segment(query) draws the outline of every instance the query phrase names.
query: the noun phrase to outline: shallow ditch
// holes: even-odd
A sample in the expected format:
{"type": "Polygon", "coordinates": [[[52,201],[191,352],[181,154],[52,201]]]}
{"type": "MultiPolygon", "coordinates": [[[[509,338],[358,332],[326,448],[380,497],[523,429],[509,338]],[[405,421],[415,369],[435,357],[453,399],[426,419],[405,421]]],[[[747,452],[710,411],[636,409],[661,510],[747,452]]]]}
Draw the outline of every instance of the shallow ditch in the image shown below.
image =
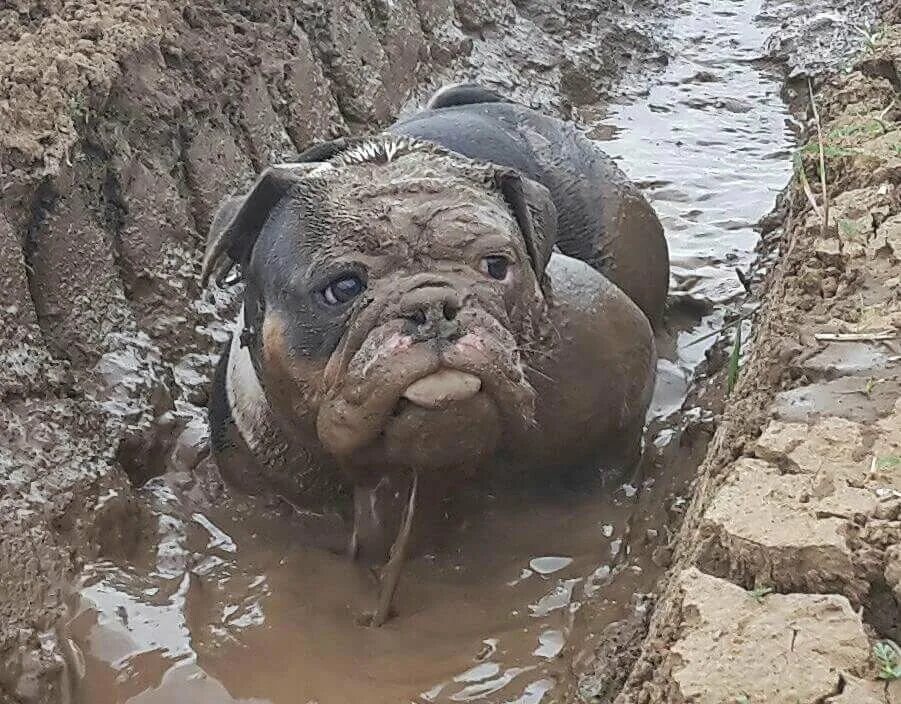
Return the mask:
{"type": "Polygon", "coordinates": [[[546,488],[479,501],[479,509],[442,542],[444,549],[414,558],[404,577],[398,618],[382,630],[360,628],[356,617],[371,605],[375,587],[365,571],[319,546],[304,546],[304,521],[288,507],[264,507],[236,497],[215,500],[216,483],[172,474],[150,481],[139,493],[152,512],[142,558],[125,565],[106,560],[86,566],[69,629],[84,655],[86,675],[78,691],[83,702],[261,701],[482,702],[534,703],[554,700],[589,671],[582,690],[612,690],[618,677],[592,671],[593,638],[650,607],[644,599],[668,564],[669,543],[708,440],[721,393],[708,385],[708,356],[727,310],[738,307],[746,291],[734,271],[748,269],[754,257],[756,221],[767,212],[788,177],[790,144],[778,72],[756,67],[767,33],[753,4],[715,5],[693,1],[678,12],[667,48],[673,59],[648,90],[602,112],[584,104],[578,115],[644,189],[663,219],[673,256],[673,295],[669,331],[662,335],[658,386],[650,415],[645,458],[635,475],[590,486],[546,488]]]}
{"type": "MultiPolygon", "coordinates": [[[[643,188],[666,226],[673,267],[669,329],[661,335],[658,386],[649,417],[645,457],[635,474],[589,485],[533,488],[498,497],[475,497],[469,520],[457,524],[433,553],[415,557],[402,582],[399,617],[380,630],[359,627],[357,618],[376,598],[370,574],[328,549],[331,536],[310,531],[304,517],[287,504],[269,505],[225,493],[207,459],[192,469],[203,430],[197,405],[182,400],[176,411],[191,420],[181,428],[183,449],[166,447],[173,466],[138,489],[133,517],[135,549],[108,551],[82,568],[63,632],[70,669],[83,674],[73,686],[76,703],[116,702],[444,702],[467,701],[527,704],[568,700],[576,693],[608,702],[620,687],[653,602],[648,596],[669,565],[672,542],[722,403],[723,346],[714,333],[750,305],[736,268],[747,273],[755,260],[756,222],[768,212],[791,172],[792,139],[782,98],[782,76],[766,45],[775,25],[793,10],[791,4],[689,1],[679,6],[664,32],[668,66],[614,105],[582,103],[573,112],[643,188]]],[[[194,388],[203,374],[187,363],[175,369],[194,388]]],[[[129,450],[137,457],[155,449],[140,444],[129,450]]],[[[126,370],[138,365],[118,359],[126,370]]]]}

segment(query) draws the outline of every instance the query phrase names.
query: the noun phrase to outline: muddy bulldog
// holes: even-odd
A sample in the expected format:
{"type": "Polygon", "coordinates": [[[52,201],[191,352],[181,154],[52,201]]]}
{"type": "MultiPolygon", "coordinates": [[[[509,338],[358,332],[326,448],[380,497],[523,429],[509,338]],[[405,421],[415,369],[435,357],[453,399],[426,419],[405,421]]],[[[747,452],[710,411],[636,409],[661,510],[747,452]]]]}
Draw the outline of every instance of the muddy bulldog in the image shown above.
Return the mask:
{"type": "Polygon", "coordinates": [[[375,136],[334,141],[314,147],[292,162],[268,168],[247,193],[224,203],[213,222],[203,275],[221,280],[235,265],[245,283],[242,310],[215,377],[210,413],[214,454],[225,479],[248,491],[278,494],[300,505],[321,506],[345,490],[354,494],[355,548],[385,553],[384,525],[398,525],[375,497],[386,485],[407,509],[400,533],[408,535],[417,490],[443,494],[468,481],[621,465],[634,461],[653,386],[656,360],[652,326],[661,319],[668,279],[668,256],[662,229],[651,208],[608,158],[571,126],[471,85],[439,91],[425,110],[375,136]]]}

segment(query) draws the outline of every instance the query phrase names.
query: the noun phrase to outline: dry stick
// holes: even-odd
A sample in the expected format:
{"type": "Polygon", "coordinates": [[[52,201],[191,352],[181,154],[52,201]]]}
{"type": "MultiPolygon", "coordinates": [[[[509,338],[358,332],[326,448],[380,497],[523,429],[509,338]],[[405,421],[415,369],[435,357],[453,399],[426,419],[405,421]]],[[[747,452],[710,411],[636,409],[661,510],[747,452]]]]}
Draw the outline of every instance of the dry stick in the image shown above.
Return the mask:
{"type": "Polygon", "coordinates": [[[378,607],[372,618],[371,625],[377,627],[383,625],[390,617],[393,600],[399,581],[409,543],[416,501],[418,481],[418,472],[414,470],[411,488],[408,501],[405,507],[401,525],[397,538],[391,548],[389,559],[381,571],[381,582],[378,607]]]}
{"type": "Polygon", "coordinates": [[[820,177],[822,190],[823,204],[821,220],[821,237],[826,237],[829,224],[830,206],[826,177],[824,145],[821,122],[819,112],[817,107],[812,84],[812,80],[808,77],[808,85],[811,104],[817,132],[818,145],[820,169],[820,177]]]}
{"type": "Polygon", "coordinates": [[[851,333],[815,333],[814,338],[818,341],[835,341],[839,342],[858,341],[883,341],[892,340],[898,337],[898,333],[890,329],[874,331],[851,333]]]}
{"type": "Polygon", "coordinates": [[[708,339],[718,336],[730,328],[740,324],[746,319],[750,317],[751,313],[742,313],[737,318],[710,332],[686,344],[685,347],[690,347],[708,339]]]}
{"type": "Polygon", "coordinates": [[[811,188],[802,164],[799,170],[799,178],[801,182],[802,188],[815,213],[822,223],[823,221],[823,214],[819,206],[816,201],[815,196],[811,188]]]}

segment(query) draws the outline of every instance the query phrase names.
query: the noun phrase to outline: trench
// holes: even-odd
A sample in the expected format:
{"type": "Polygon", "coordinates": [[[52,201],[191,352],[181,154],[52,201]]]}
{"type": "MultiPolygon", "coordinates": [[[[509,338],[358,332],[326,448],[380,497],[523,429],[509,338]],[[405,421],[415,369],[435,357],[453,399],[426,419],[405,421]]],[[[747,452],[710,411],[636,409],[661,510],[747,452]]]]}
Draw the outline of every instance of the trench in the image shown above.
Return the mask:
{"type": "Polygon", "coordinates": [[[634,474],[572,486],[534,487],[478,500],[477,509],[432,551],[412,557],[401,584],[398,616],[380,630],[358,626],[359,615],[372,607],[377,593],[369,572],[319,544],[301,516],[288,505],[268,505],[222,492],[213,474],[173,472],[151,480],[138,492],[147,514],[140,549],[126,561],[107,559],[87,564],[81,575],[68,629],[83,674],[75,699],[83,704],[133,703],[317,702],[480,702],[530,704],[558,700],[577,689],[606,701],[624,677],[598,659],[597,651],[618,625],[633,622],[638,636],[650,593],[668,565],[669,545],[713,429],[722,394],[712,375],[721,364],[714,333],[742,306],[746,292],[734,269],[748,270],[755,259],[756,225],[789,177],[791,144],[778,69],[760,61],[770,26],[762,3],[690,0],[675,10],[665,44],[671,60],[662,72],[612,106],[584,105],[575,111],[588,130],[644,190],[664,222],[673,262],[668,330],[661,332],[657,387],[648,420],[645,455],[634,474]]]}

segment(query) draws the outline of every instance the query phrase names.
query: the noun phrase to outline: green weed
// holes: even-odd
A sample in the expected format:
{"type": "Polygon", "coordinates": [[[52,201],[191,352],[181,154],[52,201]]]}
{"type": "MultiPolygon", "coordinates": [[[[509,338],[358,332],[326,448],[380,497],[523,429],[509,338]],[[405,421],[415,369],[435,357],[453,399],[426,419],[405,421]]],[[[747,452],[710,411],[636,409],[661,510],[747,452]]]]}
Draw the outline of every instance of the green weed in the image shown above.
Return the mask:
{"type": "Polygon", "coordinates": [[[739,326],[736,331],[734,344],[730,355],[728,367],[726,394],[728,396],[732,391],[738,379],[739,373],[739,367],[741,352],[741,327],[739,326]]]}
{"type": "Polygon", "coordinates": [[[863,136],[868,138],[878,136],[885,132],[885,125],[881,120],[875,119],[871,119],[866,122],[848,125],[844,127],[834,128],[827,133],[827,139],[832,140],[840,140],[851,137],[863,136]]]}
{"type": "Polygon", "coordinates": [[[840,231],[848,240],[856,240],[863,235],[858,226],[858,222],[856,221],[844,218],[840,218],[837,222],[840,231]]]}
{"type": "Polygon", "coordinates": [[[884,30],[881,29],[871,32],[866,29],[855,24],[850,24],[851,28],[858,32],[865,39],[867,51],[868,50],[872,52],[878,45],[884,34],[884,30]]]}
{"type": "Polygon", "coordinates": [[[879,469],[896,469],[901,468],[901,456],[897,455],[886,455],[877,459],[876,467],[879,469]]]}
{"type": "Polygon", "coordinates": [[[891,681],[901,679],[901,649],[897,644],[890,640],[886,640],[875,644],[873,647],[873,655],[879,668],[877,677],[882,680],[891,681]]]}
{"type": "Polygon", "coordinates": [[[774,589],[771,587],[759,587],[750,591],[749,594],[753,599],[759,603],[763,603],[765,597],[774,592],[774,589]]]}
{"type": "Polygon", "coordinates": [[[864,392],[867,398],[871,398],[873,392],[876,386],[880,381],[873,377],[868,377],[866,383],[865,387],[864,392]]]}
{"type": "Polygon", "coordinates": [[[90,115],[90,110],[83,95],[76,95],[69,98],[68,105],[69,113],[74,123],[84,122],[84,125],[88,123],[90,115]]]}
{"type": "MultiPolygon", "coordinates": [[[[824,143],[822,152],[824,157],[833,158],[852,156],[856,154],[860,154],[861,150],[856,148],[844,147],[839,145],[824,143]]],[[[818,143],[813,142],[809,142],[802,150],[803,153],[819,155],[820,151],[818,143]]]]}

